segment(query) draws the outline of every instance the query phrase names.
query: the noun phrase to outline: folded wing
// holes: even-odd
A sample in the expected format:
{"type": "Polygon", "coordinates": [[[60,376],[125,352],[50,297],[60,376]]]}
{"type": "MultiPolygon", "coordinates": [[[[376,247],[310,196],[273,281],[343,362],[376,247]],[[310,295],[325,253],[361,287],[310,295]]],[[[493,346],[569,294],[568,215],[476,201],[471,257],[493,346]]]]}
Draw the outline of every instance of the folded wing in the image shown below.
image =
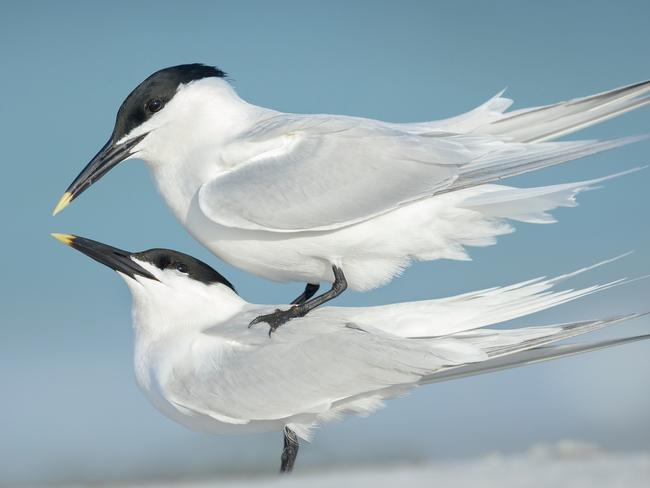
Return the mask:
{"type": "MultiPolygon", "coordinates": [[[[359,395],[396,385],[413,385],[423,376],[444,366],[458,365],[488,358],[480,349],[452,339],[442,341],[433,348],[431,342],[398,338],[377,330],[365,330],[340,320],[312,319],[309,315],[299,321],[293,321],[278,330],[270,341],[266,332],[260,328],[256,333],[262,338],[257,345],[251,346],[247,337],[245,344],[237,344],[232,335],[227,338],[234,346],[226,351],[220,346],[222,339],[215,335],[212,342],[206,339],[180,364],[174,368],[174,374],[164,386],[168,398],[181,407],[205,415],[234,423],[256,420],[274,420],[285,419],[299,414],[310,415],[326,414],[334,403],[359,395]]],[[[245,326],[238,328],[244,336],[251,334],[245,326]]]]}
{"type": "Polygon", "coordinates": [[[206,217],[219,224],[229,227],[277,232],[303,232],[331,230],[351,225],[391,211],[403,205],[438,194],[479,185],[572,160],[639,140],[630,138],[601,141],[580,141],[527,143],[502,140],[493,135],[459,134],[440,132],[421,134],[397,129],[395,124],[387,124],[372,120],[347,117],[280,114],[262,122],[232,144],[223,157],[232,169],[200,187],[198,198],[199,207],[206,217]]]}
{"type": "Polygon", "coordinates": [[[327,420],[349,411],[364,413],[380,407],[383,400],[400,394],[420,384],[487,372],[641,339],[648,336],[582,346],[573,346],[548,349],[548,344],[600,329],[606,326],[639,317],[644,314],[631,314],[607,319],[546,326],[503,330],[485,329],[436,338],[402,338],[351,323],[306,319],[300,323],[290,323],[278,331],[272,340],[261,342],[255,347],[236,345],[225,351],[221,345],[203,340],[181,364],[176,365],[168,381],[163,386],[167,398],[181,408],[225,422],[238,424],[254,421],[279,421],[303,426],[304,438],[310,425],[319,420],[327,420]]]}
{"type": "Polygon", "coordinates": [[[422,137],[386,128],[362,119],[321,116],[280,115],[262,123],[229,150],[227,154],[235,168],[206,184],[199,191],[199,205],[204,214],[216,222],[227,226],[246,229],[261,229],[283,232],[329,229],[352,224],[390,210],[402,203],[449,187],[458,176],[460,166],[475,158],[474,150],[458,139],[422,137]]]}

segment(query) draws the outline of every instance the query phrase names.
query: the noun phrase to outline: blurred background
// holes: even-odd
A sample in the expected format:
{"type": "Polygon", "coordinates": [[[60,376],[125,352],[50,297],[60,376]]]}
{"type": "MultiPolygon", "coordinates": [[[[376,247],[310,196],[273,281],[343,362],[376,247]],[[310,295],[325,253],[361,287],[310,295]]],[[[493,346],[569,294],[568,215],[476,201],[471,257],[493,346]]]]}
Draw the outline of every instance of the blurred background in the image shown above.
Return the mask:
{"type": "MultiPolygon", "coordinates": [[[[189,62],[213,63],[229,73],[238,93],[248,101],[290,112],[342,113],[400,122],[443,118],[471,109],[507,86],[516,109],[583,96],[650,78],[648,58],[650,5],[646,0],[564,2],[496,2],[194,1],[105,2],[3,1],[0,7],[2,180],[3,264],[0,299],[0,485],[202,478],[226,474],[275,472],[282,442],[279,433],[246,437],[212,437],[187,431],[157,413],[138,391],[132,373],[132,339],[129,291],[115,274],[52,240],[50,232],[75,233],[131,250],[164,246],[190,253],[214,265],[234,282],[244,298],[256,302],[282,302],[299,293],[300,284],[278,285],[239,271],[217,260],[191,238],[164,207],[141,161],[121,165],[54,220],[50,211],[68,184],[109,137],[118,105],[135,85],[158,68],[189,62]]],[[[650,450],[650,342],[631,345],[550,363],[422,388],[368,418],[352,418],[317,430],[313,443],[302,448],[297,468],[470,458],[494,451],[517,452],[533,444],[575,438],[618,452],[650,450]]],[[[605,188],[580,195],[580,207],[554,212],[560,222],[553,225],[517,225],[517,233],[500,238],[497,246],[471,249],[472,262],[443,261],[417,264],[388,286],[365,294],[347,292],[336,305],[369,305],[446,296],[546,275],[557,275],[635,249],[635,254],[571,281],[571,287],[650,273],[650,169],[606,183],[605,188]]],[[[517,321],[517,325],[550,323],[649,309],[650,281],[645,280],[517,321]]],[[[508,181],[513,184],[529,186],[590,179],[650,162],[648,141],[508,181]]],[[[584,139],[650,132],[650,108],[645,108],[579,133],[584,139]]],[[[640,319],[589,338],[648,333],[649,319],[640,319]]]]}

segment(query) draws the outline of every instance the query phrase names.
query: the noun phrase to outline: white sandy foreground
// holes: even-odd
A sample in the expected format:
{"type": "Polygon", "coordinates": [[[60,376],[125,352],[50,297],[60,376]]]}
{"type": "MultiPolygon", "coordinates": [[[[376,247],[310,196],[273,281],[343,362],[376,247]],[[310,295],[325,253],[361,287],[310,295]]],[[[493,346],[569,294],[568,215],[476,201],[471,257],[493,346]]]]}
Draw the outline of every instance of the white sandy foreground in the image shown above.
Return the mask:
{"type": "Polygon", "coordinates": [[[617,453],[605,452],[592,445],[571,441],[562,441],[552,446],[544,445],[534,446],[525,453],[508,455],[496,453],[473,460],[375,466],[354,469],[349,467],[314,470],[284,477],[273,476],[250,479],[235,478],[227,479],[207,479],[199,481],[185,481],[130,484],[120,485],[125,488],[146,487],[151,488],[174,487],[205,488],[217,486],[238,488],[257,487],[293,487],[318,488],[322,487],[425,488],[435,487],[458,488],[555,488],[559,487],[586,488],[648,488],[650,484],[650,452],[617,453]]]}

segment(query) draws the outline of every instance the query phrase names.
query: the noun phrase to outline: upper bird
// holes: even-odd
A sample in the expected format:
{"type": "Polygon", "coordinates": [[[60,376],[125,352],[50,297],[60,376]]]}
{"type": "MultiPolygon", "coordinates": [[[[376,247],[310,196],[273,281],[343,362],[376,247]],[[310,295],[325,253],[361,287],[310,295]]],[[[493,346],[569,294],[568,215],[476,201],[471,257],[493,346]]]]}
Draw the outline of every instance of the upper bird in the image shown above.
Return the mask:
{"type": "Polygon", "coordinates": [[[130,93],[119,108],[112,137],[69,186],[54,210],[55,215],[120,162],[135,158],[145,160],[166,203],[191,234],[223,260],[253,273],[277,281],[302,281],[309,284],[292,308],[260,317],[274,328],[340,294],[347,287],[363,291],[386,283],[413,260],[468,259],[463,246],[493,244],[496,236],[512,231],[505,219],[539,223],[553,221],[546,212],[556,207],[573,205],[575,193],[588,188],[590,182],[522,189],[486,183],[571,160],[634,141],[639,137],[600,141],[545,142],[650,103],[650,81],[567,102],[504,113],[512,101],[497,95],[474,110],[453,118],[430,122],[399,124],[348,116],[287,114],[250,104],[239,98],[220,69],[199,64],[188,64],[163,69],[148,77],[130,93]],[[321,281],[333,282],[332,290],[311,299],[321,281]]]}

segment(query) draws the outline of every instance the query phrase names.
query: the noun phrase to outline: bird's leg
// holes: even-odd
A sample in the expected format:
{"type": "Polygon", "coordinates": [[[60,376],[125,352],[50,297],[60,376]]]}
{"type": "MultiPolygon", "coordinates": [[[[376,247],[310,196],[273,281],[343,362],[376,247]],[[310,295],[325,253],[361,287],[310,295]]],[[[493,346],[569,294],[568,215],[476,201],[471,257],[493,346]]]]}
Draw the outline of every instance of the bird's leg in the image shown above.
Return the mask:
{"type": "Polygon", "coordinates": [[[320,287],[320,284],[314,284],[308,283],[305,288],[304,292],[291,302],[291,305],[302,304],[311,298],[317,292],[320,287]]]}
{"type": "MultiPolygon", "coordinates": [[[[332,266],[335,279],[330,290],[314,298],[307,300],[302,303],[293,304],[293,306],[287,310],[276,309],[273,313],[259,316],[250,323],[249,327],[262,322],[268,323],[270,327],[269,336],[279,327],[293,318],[302,317],[315,308],[330,300],[334,299],[345,291],[347,287],[347,282],[342,270],[336,266],[332,266]]],[[[305,295],[309,291],[306,288],[305,295]]]]}
{"type": "Polygon", "coordinates": [[[285,426],[283,431],[284,437],[284,445],[281,457],[281,466],[280,473],[287,473],[292,471],[298,453],[299,447],[298,439],[296,435],[292,430],[285,426]]]}
{"type": "Polygon", "coordinates": [[[330,289],[324,293],[291,308],[298,307],[300,312],[299,316],[303,316],[312,310],[342,294],[347,288],[347,282],[342,269],[336,266],[332,266],[332,268],[335,279],[330,289]]]}

